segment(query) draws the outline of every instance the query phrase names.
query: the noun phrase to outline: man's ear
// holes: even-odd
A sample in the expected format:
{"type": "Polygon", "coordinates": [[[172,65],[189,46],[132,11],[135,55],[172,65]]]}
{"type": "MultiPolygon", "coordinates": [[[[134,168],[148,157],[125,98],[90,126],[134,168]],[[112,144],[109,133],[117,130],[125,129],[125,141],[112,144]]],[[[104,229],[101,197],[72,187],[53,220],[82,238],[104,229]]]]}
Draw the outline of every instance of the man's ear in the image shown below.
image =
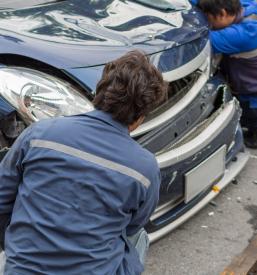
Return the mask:
{"type": "Polygon", "coordinates": [[[220,16],[223,17],[227,17],[228,15],[227,11],[225,9],[221,9],[220,16]]]}
{"type": "Polygon", "coordinates": [[[140,116],[135,122],[128,126],[129,133],[130,132],[132,132],[133,131],[142,124],[145,118],[145,116],[140,116]]]}

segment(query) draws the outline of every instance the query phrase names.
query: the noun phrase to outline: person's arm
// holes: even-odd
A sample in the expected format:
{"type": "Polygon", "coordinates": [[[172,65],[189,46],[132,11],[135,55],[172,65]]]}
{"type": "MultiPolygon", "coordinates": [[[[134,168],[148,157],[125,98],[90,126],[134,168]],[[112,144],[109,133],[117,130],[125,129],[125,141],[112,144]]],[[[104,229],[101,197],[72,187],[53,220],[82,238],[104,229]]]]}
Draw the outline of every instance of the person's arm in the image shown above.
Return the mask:
{"type": "Polygon", "coordinates": [[[244,17],[245,17],[255,14],[256,16],[257,12],[257,2],[254,0],[250,1],[245,0],[242,4],[243,8],[244,6],[243,13],[244,17]]]}
{"type": "Polygon", "coordinates": [[[197,5],[199,1],[200,0],[190,0],[191,4],[193,5],[197,5]]]}
{"type": "Polygon", "coordinates": [[[5,231],[10,221],[11,216],[18,189],[19,184],[21,180],[22,174],[22,162],[26,149],[27,151],[28,144],[27,138],[29,130],[31,129],[27,129],[20,135],[9,151],[4,158],[0,163],[0,248],[4,249],[4,239],[5,231]]]}
{"type": "Polygon", "coordinates": [[[245,23],[245,22],[238,24],[234,24],[228,27],[223,29],[210,32],[210,38],[212,46],[214,53],[220,53],[229,55],[244,52],[255,50],[257,47],[257,21],[255,22],[249,22],[245,23]]]}
{"type": "Polygon", "coordinates": [[[131,221],[126,230],[126,232],[127,236],[131,236],[138,232],[142,227],[144,227],[149,220],[151,215],[154,211],[157,205],[159,198],[159,191],[161,179],[159,168],[155,160],[154,168],[153,166],[152,169],[152,178],[151,183],[146,192],[146,195],[144,200],[140,206],[138,210],[134,211],[133,212],[131,221]]]}
{"type": "Polygon", "coordinates": [[[256,3],[256,0],[240,0],[241,3],[243,7],[247,7],[248,6],[256,3]]]}
{"type": "MultiPolygon", "coordinates": [[[[245,7],[254,3],[256,3],[256,0],[240,0],[241,3],[243,7],[245,7]]],[[[199,1],[200,0],[190,0],[191,4],[193,5],[197,5],[199,1]]]]}

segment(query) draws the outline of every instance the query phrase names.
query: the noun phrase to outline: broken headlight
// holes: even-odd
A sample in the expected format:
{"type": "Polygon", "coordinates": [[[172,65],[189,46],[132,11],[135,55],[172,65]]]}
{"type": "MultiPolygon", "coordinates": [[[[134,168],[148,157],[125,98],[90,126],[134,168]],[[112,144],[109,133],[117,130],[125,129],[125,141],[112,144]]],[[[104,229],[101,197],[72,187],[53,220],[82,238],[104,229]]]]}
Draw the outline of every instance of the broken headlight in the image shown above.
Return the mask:
{"type": "Polygon", "coordinates": [[[71,115],[88,112],[93,109],[93,107],[89,100],[68,83],[47,74],[35,70],[24,68],[14,68],[0,68],[0,95],[14,107],[27,124],[46,118],[71,115]]]}

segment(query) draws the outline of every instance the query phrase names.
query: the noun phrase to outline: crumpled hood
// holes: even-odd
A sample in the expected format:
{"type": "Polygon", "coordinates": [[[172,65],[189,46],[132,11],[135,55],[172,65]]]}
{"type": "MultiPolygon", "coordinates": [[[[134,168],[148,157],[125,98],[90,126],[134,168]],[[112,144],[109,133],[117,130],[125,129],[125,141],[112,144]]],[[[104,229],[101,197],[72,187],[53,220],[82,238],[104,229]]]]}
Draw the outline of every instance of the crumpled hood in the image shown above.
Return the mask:
{"type": "Polygon", "coordinates": [[[14,10],[8,10],[0,11],[0,54],[17,54],[35,59],[61,69],[94,66],[104,64],[135,48],[139,48],[150,54],[186,43],[201,37],[207,30],[206,21],[199,11],[193,9],[187,0],[174,0],[176,10],[167,11],[140,4],[136,1],[106,0],[99,1],[85,0],[69,0],[35,7],[14,10]]]}

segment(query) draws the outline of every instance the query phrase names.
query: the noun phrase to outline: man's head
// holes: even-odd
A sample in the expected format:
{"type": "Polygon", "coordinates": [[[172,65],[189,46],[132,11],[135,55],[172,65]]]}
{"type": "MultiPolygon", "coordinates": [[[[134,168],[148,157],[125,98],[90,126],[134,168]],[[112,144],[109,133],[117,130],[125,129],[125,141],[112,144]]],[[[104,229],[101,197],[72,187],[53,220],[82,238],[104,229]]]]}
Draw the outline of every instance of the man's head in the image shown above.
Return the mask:
{"type": "Polygon", "coordinates": [[[106,65],[103,72],[102,78],[97,85],[95,98],[93,102],[95,108],[111,114],[114,119],[127,126],[131,132],[143,121],[144,117],[166,99],[167,95],[167,83],[164,82],[162,75],[149,61],[147,57],[140,51],[133,51],[106,65]]]}
{"type": "Polygon", "coordinates": [[[198,6],[199,6],[208,17],[208,20],[212,28],[217,29],[221,29],[226,27],[230,25],[235,21],[236,17],[241,11],[242,7],[240,1],[241,0],[199,0],[198,6]]]}

